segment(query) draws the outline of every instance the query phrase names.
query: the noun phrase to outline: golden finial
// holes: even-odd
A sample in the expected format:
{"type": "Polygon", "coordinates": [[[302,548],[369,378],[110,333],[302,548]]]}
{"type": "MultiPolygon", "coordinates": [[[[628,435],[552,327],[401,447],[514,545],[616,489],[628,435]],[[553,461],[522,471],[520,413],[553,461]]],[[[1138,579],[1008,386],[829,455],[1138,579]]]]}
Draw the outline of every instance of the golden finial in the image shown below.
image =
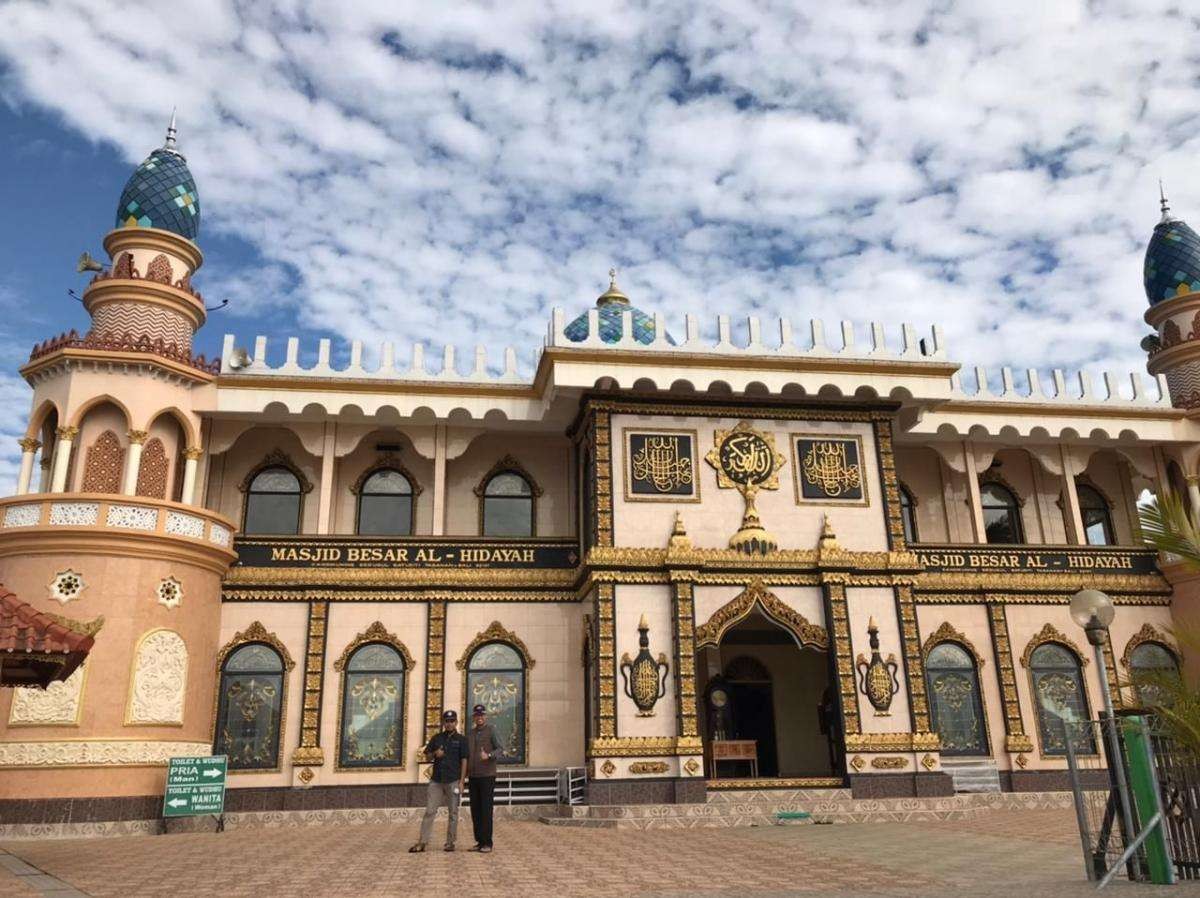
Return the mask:
{"type": "Polygon", "coordinates": [[[615,281],[616,271],[615,267],[609,269],[610,281],[608,289],[597,298],[597,306],[602,306],[610,304],[621,304],[628,305],[630,302],[629,298],[620,290],[615,281]]]}
{"type": "Polygon", "coordinates": [[[640,630],[649,630],[649,625],[645,613],[643,612],[640,617],[638,628],[640,630]]]}

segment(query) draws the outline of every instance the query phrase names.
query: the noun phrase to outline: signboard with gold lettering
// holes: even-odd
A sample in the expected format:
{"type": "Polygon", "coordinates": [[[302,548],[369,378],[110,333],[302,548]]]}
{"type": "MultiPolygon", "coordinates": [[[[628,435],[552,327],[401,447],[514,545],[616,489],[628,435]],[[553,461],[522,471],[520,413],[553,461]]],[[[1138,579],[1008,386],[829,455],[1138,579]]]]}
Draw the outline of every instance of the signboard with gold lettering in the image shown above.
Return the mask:
{"type": "Polygon", "coordinates": [[[246,567],[333,568],[451,568],[526,569],[574,568],[579,562],[578,547],[574,539],[512,540],[417,539],[391,539],[333,537],[279,538],[238,537],[234,542],[239,564],[246,567]]]}
{"type": "Polygon", "coordinates": [[[868,505],[867,479],[864,466],[861,437],[832,436],[821,434],[791,434],[795,471],[795,489],[797,503],[849,504],[868,505]]]}
{"type": "Polygon", "coordinates": [[[1113,549],[1098,549],[1080,546],[1076,549],[1058,546],[1036,547],[997,547],[952,545],[945,546],[911,547],[927,570],[940,572],[951,571],[975,572],[1024,571],[1038,572],[1136,574],[1154,574],[1157,570],[1154,551],[1132,548],[1127,550],[1113,549]]]}
{"type": "Polygon", "coordinates": [[[696,473],[695,449],[697,440],[696,431],[670,430],[643,431],[628,429],[624,431],[625,440],[626,480],[625,499],[632,501],[671,501],[694,502],[700,499],[699,479],[696,473]]]}

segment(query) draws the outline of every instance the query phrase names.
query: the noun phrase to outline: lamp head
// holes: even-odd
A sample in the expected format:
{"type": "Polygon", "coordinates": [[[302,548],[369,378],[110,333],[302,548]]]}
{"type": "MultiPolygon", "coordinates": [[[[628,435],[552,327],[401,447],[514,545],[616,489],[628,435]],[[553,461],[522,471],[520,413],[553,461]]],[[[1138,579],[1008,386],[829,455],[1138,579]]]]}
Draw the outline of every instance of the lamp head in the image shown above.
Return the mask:
{"type": "Polygon", "coordinates": [[[1070,604],[1070,613],[1073,621],[1084,630],[1105,629],[1112,623],[1116,612],[1111,598],[1100,590],[1084,589],[1073,595],[1070,604]]]}

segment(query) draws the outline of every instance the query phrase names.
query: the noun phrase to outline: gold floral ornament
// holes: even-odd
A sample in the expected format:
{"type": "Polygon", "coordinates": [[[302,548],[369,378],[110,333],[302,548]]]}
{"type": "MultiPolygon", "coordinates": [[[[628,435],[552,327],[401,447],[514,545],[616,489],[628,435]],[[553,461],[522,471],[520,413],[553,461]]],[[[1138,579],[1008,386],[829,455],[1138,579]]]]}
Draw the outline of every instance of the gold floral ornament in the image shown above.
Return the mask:
{"type": "Polygon", "coordinates": [[[856,660],[856,668],[859,673],[859,683],[862,694],[866,696],[876,710],[876,716],[888,716],[891,702],[895,694],[899,691],[898,674],[898,663],[893,653],[888,655],[886,662],[880,656],[878,630],[874,618],[870,618],[868,624],[869,644],[872,652],[870,662],[860,653],[856,660]]]}
{"type": "Polygon", "coordinates": [[[649,652],[648,623],[643,613],[638,624],[639,638],[639,653],[632,661],[628,653],[623,653],[619,667],[623,679],[625,695],[633,700],[638,709],[638,717],[650,717],[654,715],[654,705],[665,693],[665,682],[669,667],[665,654],[660,652],[656,661],[649,652]]]}
{"type": "Polygon", "coordinates": [[[731,430],[715,430],[714,445],[705,458],[716,471],[718,486],[724,489],[736,489],[742,494],[745,504],[744,516],[739,529],[729,541],[730,548],[749,554],[766,554],[779,547],[776,538],[763,528],[755,504],[755,499],[760,489],[778,490],[779,486],[779,471],[786,462],[785,456],[776,449],[774,435],[757,431],[746,421],[741,421],[731,430]]]}

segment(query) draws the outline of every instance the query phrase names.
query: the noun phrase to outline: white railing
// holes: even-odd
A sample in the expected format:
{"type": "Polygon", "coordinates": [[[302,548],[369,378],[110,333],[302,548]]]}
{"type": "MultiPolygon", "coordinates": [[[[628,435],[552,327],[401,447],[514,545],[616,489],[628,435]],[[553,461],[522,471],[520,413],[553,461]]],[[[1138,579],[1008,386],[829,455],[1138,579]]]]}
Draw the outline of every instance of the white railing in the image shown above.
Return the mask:
{"type": "MultiPolygon", "coordinates": [[[[499,806],[524,804],[537,805],[554,805],[560,803],[560,785],[562,769],[558,768],[523,768],[509,771],[500,766],[496,778],[494,797],[494,804],[499,806]]],[[[469,792],[463,795],[462,803],[463,807],[470,807],[469,792]]]]}
{"type": "Polygon", "coordinates": [[[1088,405],[1112,403],[1144,407],[1170,407],[1171,403],[1165,377],[1158,375],[1154,380],[1155,389],[1148,391],[1140,373],[1132,372],[1124,377],[1108,371],[1103,374],[1103,393],[1095,391],[1089,372],[1079,371],[1070,378],[1060,369],[1054,369],[1051,374],[1052,391],[1043,388],[1037,369],[1026,369],[1024,384],[1017,384],[1011,367],[1000,368],[1000,393],[992,392],[986,368],[976,366],[967,383],[973,382],[974,389],[969,391],[964,388],[962,372],[951,376],[953,398],[986,401],[1047,402],[1088,405]],[[1123,391],[1122,380],[1128,385],[1128,391],[1123,391]]]}

